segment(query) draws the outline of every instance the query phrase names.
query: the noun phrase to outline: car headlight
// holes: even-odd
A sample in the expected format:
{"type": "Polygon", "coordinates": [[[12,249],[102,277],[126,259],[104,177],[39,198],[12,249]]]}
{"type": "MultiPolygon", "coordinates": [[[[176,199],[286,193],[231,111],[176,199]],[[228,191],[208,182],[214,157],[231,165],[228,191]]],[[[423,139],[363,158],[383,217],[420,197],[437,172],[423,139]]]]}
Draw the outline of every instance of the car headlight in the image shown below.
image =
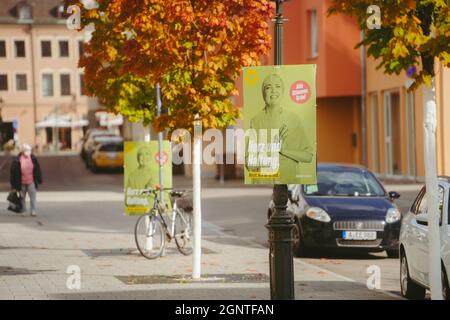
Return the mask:
{"type": "Polygon", "coordinates": [[[308,218],[322,222],[330,222],[331,220],[330,216],[322,209],[318,207],[312,207],[307,210],[306,215],[308,218]]]}
{"type": "Polygon", "coordinates": [[[386,222],[389,223],[393,223],[398,221],[401,219],[401,215],[400,211],[396,208],[389,208],[387,211],[386,218],[386,222]]]}

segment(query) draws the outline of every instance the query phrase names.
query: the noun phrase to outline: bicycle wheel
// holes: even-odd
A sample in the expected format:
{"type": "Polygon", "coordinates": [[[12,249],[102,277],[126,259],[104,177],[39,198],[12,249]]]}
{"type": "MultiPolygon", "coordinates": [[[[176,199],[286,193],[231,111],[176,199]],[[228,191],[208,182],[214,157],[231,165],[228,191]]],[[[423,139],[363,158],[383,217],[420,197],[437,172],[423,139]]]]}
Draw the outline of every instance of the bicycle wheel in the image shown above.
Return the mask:
{"type": "Polygon", "coordinates": [[[190,255],[193,249],[192,246],[192,238],[193,240],[192,231],[192,213],[188,213],[183,210],[179,208],[176,215],[175,220],[174,236],[177,247],[180,252],[185,255],[190,255]]]}
{"type": "Polygon", "coordinates": [[[165,235],[163,226],[159,219],[155,215],[152,214],[139,217],[136,223],[135,228],[135,241],[138,249],[141,254],[148,259],[155,259],[161,255],[165,245],[165,235]]]}

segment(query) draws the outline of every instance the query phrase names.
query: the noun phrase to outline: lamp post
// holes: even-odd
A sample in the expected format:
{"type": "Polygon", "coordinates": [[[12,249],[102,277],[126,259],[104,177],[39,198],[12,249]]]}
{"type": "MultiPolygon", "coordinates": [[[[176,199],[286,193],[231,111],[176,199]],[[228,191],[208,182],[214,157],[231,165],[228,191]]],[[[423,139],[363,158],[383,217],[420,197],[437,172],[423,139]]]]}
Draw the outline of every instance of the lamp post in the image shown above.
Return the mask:
{"type": "MultiPolygon", "coordinates": [[[[270,251],[269,255],[270,267],[270,287],[272,300],[291,300],[295,299],[294,284],[293,254],[292,245],[293,243],[292,232],[294,225],[294,220],[292,214],[287,211],[288,193],[288,189],[286,184],[274,185],[273,192],[274,211],[270,217],[266,227],[269,232],[269,237],[270,251]]],[[[274,0],[276,4],[275,29],[275,65],[283,65],[283,26],[282,3],[287,0],[274,0]]]]}

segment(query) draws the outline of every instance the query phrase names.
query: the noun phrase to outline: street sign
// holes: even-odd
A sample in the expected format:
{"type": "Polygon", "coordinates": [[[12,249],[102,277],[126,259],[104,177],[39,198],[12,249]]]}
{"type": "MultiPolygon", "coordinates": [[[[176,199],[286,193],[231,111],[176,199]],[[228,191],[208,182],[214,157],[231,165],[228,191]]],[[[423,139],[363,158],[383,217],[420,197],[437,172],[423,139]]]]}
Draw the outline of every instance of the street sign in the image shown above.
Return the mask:
{"type": "Polygon", "coordinates": [[[283,65],[281,66],[265,66],[244,68],[244,126],[246,131],[245,152],[245,184],[316,184],[316,65],[283,65]]]}
{"type": "MultiPolygon", "coordinates": [[[[159,169],[160,165],[159,160],[159,141],[153,141],[145,142],[139,141],[124,142],[124,179],[125,201],[125,215],[142,215],[148,213],[152,207],[154,198],[144,193],[145,189],[155,189],[159,184],[159,169]]],[[[172,172],[171,149],[170,141],[163,141],[163,166],[164,188],[172,188],[172,172]]],[[[170,199],[166,191],[164,194],[164,202],[170,206],[170,199]]]]}

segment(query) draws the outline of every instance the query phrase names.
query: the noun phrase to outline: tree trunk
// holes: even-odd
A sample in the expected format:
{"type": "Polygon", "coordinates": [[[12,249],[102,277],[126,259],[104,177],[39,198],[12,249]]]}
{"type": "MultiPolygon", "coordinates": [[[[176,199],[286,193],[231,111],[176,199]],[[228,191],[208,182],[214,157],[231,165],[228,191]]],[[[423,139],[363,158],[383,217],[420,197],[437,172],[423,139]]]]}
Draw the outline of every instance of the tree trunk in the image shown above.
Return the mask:
{"type": "Polygon", "coordinates": [[[425,175],[427,195],[428,223],[429,259],[428,266],[429,282],[431,293],[431,299],[436,300],[442,300],[441,266],[440,245],[439,207],[438,183],[437,179],[436,158],[436,127],[437,123],[436,118],[435,81],[433,78],[432,88],[424,87],[424,94],[423,98],[424,104],[424,151],[425,175]]]}

